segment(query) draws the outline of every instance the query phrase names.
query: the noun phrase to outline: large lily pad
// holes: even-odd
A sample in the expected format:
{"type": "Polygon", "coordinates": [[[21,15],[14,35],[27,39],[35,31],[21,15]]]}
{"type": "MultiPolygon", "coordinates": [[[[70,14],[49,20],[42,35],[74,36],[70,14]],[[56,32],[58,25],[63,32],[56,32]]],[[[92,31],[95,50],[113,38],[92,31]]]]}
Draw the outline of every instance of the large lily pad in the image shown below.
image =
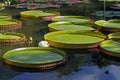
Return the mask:
{"type": "Polygon", "coordinates": [[[44,38],[46,39],[44,40],[47,40],[51,46],[63,48],[88,48],[97,47],[99,44],[99,42],[103,41],[106,37],[104,34],[90,31],[73,31],[75,30],[71,31],[73,30],[69,31],[70,30],[66,31],[68,30],[64,31],[61,31],[53,32],[45,34],[44,38]]]}
{"type": "Polygon", "coordinates": [[[81,16],[56,16],[58,17],[54,17],[53,16],[52,21],[61,21],[62,23],[62,21],[66,22],[70,22],[76,24],[82,24],[87,23],[91,23],[91,19],[89,18],[88,18],[81,16]]]}
{"type": "Polygon", "coordinates": [[[44,12],[39,10],[29,10],[31,11],[26,11],[20,12],[21,17],[24,18],[34,18],[32,19],[36,18],[39,18],[47,16],[52,16],[56,14],[44,12]]]}
{"type": "Polygon", "coordinates": [[[114,19],[106,21],[104,20],[99,20],[94,23],[97,25],[98,25],[98,27],[101,27],[99,28],[107,31],[116,32],[120,31],[120,20],[119,19],[115,20],[117,19],[114,20],[114,19]]]}
{"type": "Polygon", "coordinates": [[[69,22],[53,22],[55,23],[50,23],[48,26],[50,31],[55,31],[68,30],[83,30],[90,31],[95,30],[95,27],[94,29],[92,25],[76,25],[69,22]]]}
{"type": "Polygon", "coordinates": [[[12,30],[17,29],[22,27],[22,22],[18,20],[12,19],[0,19],[0,30],[12,30]]]}
{"type": "Polygon", "coordinates": [[[62,63],[63,61],[64,63],[65,57],[65,52],[61,50],[53,48],[48,48],[32,47],[28,47],[24,48],[20,48],[13,50],[11,50],[7,52],[3,55],[3,61],[7,64],[13,65],[14,66],[30,68],[43,68],[55,66],[62,63]]]}
{"type": "Polygon", "coordinates": [[[102,52],[106,54],[111,56],[120,57],[120,43],[117,41],[109,40],[105,40],[107,41],[103,41],[100,45],[101,49],[102,52]]]}

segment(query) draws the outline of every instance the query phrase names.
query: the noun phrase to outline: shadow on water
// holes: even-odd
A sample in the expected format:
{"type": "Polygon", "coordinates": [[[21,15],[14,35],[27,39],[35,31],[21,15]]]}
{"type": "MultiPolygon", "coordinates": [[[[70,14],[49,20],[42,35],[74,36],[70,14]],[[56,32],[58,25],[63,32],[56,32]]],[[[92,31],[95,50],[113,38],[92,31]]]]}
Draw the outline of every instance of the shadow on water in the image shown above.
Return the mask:
{"type": "Polygon", "coordinates": [[[104,58],[105,56],[105,58],[110,60],[113,61],[120,62],[120,58],[118,57],[116,57],[104,54],[105,53],[101,53],[104,58]]]}

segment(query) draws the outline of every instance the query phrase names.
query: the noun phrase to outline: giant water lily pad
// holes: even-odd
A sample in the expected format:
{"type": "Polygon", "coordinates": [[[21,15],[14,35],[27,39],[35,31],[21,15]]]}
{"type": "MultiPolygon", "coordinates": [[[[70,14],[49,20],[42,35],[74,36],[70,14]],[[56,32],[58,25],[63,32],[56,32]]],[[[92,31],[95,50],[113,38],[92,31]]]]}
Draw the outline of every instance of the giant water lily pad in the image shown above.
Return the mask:
{"type": "Polygon", "coordinates": [[[0,39],[14,39],[19,40],[20,38],[20,36],[13,35],[9,34],[8,35],[2,34],[0,34],[0,39]]]}
{"type": "Polygon", "coordinates": [[[102,52],[106,54],[111,56],[120,57],[120,42],[111,40],[105,40],[107,41],[103,41],[100,45],[101,49],[102,52]]]}
{"type": "Polygon", "coordinates": [[[38,10],[29,10],[31,11],[26,11],[20,12],[20,16],[23,18],[27,18],[30,19],[33,18],[31,19],[37,18],[41,18],[47,16],[54,16],[56,14],[52,13],[49,13],[38,10]]]}
{"type": "Polygon", "coordinates": [[[18,20],[12,19],[0,19],[0,30],[12,30],[17,29],[22,27],[22,22],[18,20]]]}
{"type": "Polygon", "coordinates": [[[120,40],[120,32],[114,32],[116,33],[111,33],[108,35],[109,39],[116,40],[120,40]]]}
{"type": "Polygon", "coordinates": [[[0,25],[12,25],[17,23],[17,20],[0,20],[0,25]]]}
{"type": "Polygon", "coordinates": [[[81,16],[56,16],[58,17],[54,17],[53,16],[52,21],[59,21],[70,22],[76,24],[82,24],[87,23],[91,23],[92,20],[89,18],[88,18],[81,16]]]}
{"type": "Polygon", "coordinates": [[[55,31],[68,30],[85,30],[90,31],[95,30],[95,27],[94,29],[92,25],[76,25],[69,22],[53,22],[55,23],[50,23],[48,26],[50,31],[55,31]]]}
{"type": "Polygon", "coordinates": [[[3,61],[7,64],[20,67],[33,68],[43,68],[52,67],[60,64],[64,62],[65,60],[65,52],[61,50],[53,48],[48,48],[32,47],[27,47],[23,48],[20,48],[6,52],[3,56],[3,61]]]}
{"type": "Polygon", "coordinates": [[[0,33],[0,42],[7,43],[20,43],[25,41],[25,36],[24,35],[20,33],[8,32],[6,33],[0,33]]]}
{"type": "Polygon", "coordinates": [[[11,16],[8,14],[4,13],[0,13],[0,19],[11,19],[11,16]]]}
{"type": "Polygon", "coordinates": [[[73,31],[75,30],[71,31],[73,30],[69,31],[70,30],[66,31],[68,30],[64,31],[61,31],[53,32],[45,34],[44,39],[45,37],[45,41],[46,39],[50,45],[55,47],[66,48],[88,48],[97,47],[99,44],[99,42],[103,41],[106,37],[104,34],[96,32],[88,31],[73,31]]]}
{"type": "Polygon", "coordinates": [[[99,28],[107,31],[116,32],[120,31],[120,20],[119,19],[115,20],[117,19],[114,20],[114,19],[106,21],[104,20],[99,20],[94,23],[97,25],[98,25],[98,27],[101,27],[99,28]]]}

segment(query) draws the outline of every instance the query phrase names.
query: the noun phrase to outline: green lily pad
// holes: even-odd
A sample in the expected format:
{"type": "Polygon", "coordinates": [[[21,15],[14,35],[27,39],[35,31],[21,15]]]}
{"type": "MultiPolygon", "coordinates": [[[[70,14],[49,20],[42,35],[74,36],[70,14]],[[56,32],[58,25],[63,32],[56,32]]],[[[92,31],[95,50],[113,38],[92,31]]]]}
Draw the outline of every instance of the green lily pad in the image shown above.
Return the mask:
{"type": "Polygon", "coordinates": [[[102,49],[103,53],[105,53],[112,56],[120,57],[120,43],[112,40],[105,40],[107,41],[103,41],[100,45],[100,46],[102,49]]]}
{"type": "Polygon", "coordinates": [[[22,14],[27,14],[25,15],[34,14],[38,14],[44,12],[40,10],[29,10],[27,11],[23,11],[19,13],[22,14]]]}
{"type": "Polygon", "coordinates": [[[0,19],[10,19],[12,17],[8,14],[4,13],[0,13],[0,19]]]}
{"type": "Polygon", "coordinates": [[[109,39],[113,39],[120,40],[120,32],[114,32],[116,33],[111,33],[108,35],[109,39]]]}
{"type": "Polygon", "coordinates": [[[101,25],[102,25],[108,21],[102,20],[97,20],[99,21],[95,21],[95,24],[100,26],[101,25]]]}
{"type": "Polygon", "coordinates": [[[25,36],[24,35],[20,33],[10,32],[5,32],[7,33],[2,34],[4,33],[0,33],[0,42],[16,42],[23,41],[21,42],[25,41],[25,36]]]}
{"type": "Polygon", "coordinates": [[[0,19],[0,30],[11,30],[18,29],[22,27],[22,21],[14,19],[0,19]]]}
{"type": "Polygon", "coordinates": [[[90,25],[76,25],[69,22],[53,22],[55,23],[50,23],[49,26],[48,24],[49,30],[55,31],[66,30],[96,30],[90,25]]]}
{"type": "Polygon", "coordinates": [[[63,22],[61,21],[66,22],[70,22],[76,24],[81,24],[88,23],[92,20],[89,18],[88,18],[81,16],[56,16],[58,17],[54,17],[53,16],[52,21],[59,21],[63,22]]]}
{"type": "Polygon", "coordinates": [[[54,14],[45,12],[38,10],[33,10],[29,11],[26,11],[20,12],[21,17],[26,18],[39,18],[47,16],[52,16],[56,14],[54,14]]]}
{"type": "Polygon", "coordinates": [[[11,50],[7,52],[3,55],[3,61],[8,64],[15,66],[24,67],[35,68],[39,67],[38,68],[43,66],[43,67],[47,66],[48,63],[50,65],[47,67],[55,66],[50,64],[61,61],[65,59],[65,52],[61,50],[53,48],[48,48],[32,47],[27,47],[25,48],[20,48],[13,50],[11,50]]]}
{"type": "Polygon", "coordinates": [[[107,21],[103,20],[99,20],[94,23],[96,24],[103,27],[110,28],[120,28],[120,22],[119,24],[118,20],[111,20],[107,21]]]}
{"type": "Polygon", "coordinates": [[[97,24],[98,26],[99,27],[103,30],[114,32],[116,32],[120,31],[120,20],[118,19],[113,19],[111,20],[106,21],[102,20],[99,20],[95,22],[96,26],[97,24]]]}
{"type": "Polygon", "coordinates": [[[18,20],[12,19],[6,19],[8,20],[4,19],[1,19],[0,21],[0,25],[3,25],[1,26],[5,25],[9,25],[18,24],[18,20]]]}
{"type": "Polygon", "coordinates": [[[120,19],[112,19],[108,20],[108,22],[113,23],[120,23],[120,19]]]}
{"type": "Polygon", "coordinates": [[[108,28],[120,28],[120,23],[111,23],[107,22],[102,25],[100,25],[108,28]]]}
{"type": "Polygon", "coordinates": [[[1,34],[0,32],[0,39],[16,39],[17,40],[21,38],[22,37],[14,35],[8,34],[9,35],[3,34],[1,34]]]}
{"type": "Polygon", "coordinates": [[[77,47],[75,48],[80,47],[82,48],[83,47],[85,47],[83,46],[82,45],[87,45],[86,48],[88,45],[89,44],[92,44],[97,43],[102,41],[107,37],[101,33],[86,31],[71,31],[73,30],[69,31],[70,30],[66,31],[61,31],[53,32],[45,34],[44,38],[46,39],[44,40],[47,40],[51,46],[63,47],[64,48],[66,44],[68,48],[72,46],[72,45],[75,45],[77,47]],[[70,44],[71,46],[69,46],[70,44]],[[64,45],[61,45],[62,44],[64,45]]]}

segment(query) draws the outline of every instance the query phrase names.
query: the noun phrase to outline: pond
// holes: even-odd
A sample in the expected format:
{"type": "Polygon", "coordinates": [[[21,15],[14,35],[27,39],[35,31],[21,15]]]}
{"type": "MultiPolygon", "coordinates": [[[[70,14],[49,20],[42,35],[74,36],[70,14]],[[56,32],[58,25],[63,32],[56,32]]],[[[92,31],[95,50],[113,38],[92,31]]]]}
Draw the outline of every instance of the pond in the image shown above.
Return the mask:
{"type": "MultiPolygon", "coordinates": [[[[63,50],[67,53],[68,57],[68,61],[63,65],[55,69],[51,70],[42,71],[38,69],[37,70],[33,69],[24,69],[10,66],[3,63],[1,58],[4,53],[9,50],[11,50],[17,48],[25,47],[30,46],[38,46],[39,41],[44,40],[43,35],[49,32],[47,26],[49,22],[44,21],[40,20],[22,20],[23,24],[23,28],[19,29],[13,31],[18,32],[26,35],[27,38],[32,37],[33,39],[33,40],[32,44],[28,45],[30,44],[26,43],[18,45],[0,45],[0,80],[119,80],[120,78],[119,73],[120,75],[120,64],[119,59],[108,56],[107,57],[100,52],[99,53],[99,48],[87,49],[61,49],[63,50]]],[[[23,10],[22,9],[6,8],[6,9],[2,11],[10,14],[13,15],[13,18],[18,19],[19,19],[19,12],[23,10]]]]}

